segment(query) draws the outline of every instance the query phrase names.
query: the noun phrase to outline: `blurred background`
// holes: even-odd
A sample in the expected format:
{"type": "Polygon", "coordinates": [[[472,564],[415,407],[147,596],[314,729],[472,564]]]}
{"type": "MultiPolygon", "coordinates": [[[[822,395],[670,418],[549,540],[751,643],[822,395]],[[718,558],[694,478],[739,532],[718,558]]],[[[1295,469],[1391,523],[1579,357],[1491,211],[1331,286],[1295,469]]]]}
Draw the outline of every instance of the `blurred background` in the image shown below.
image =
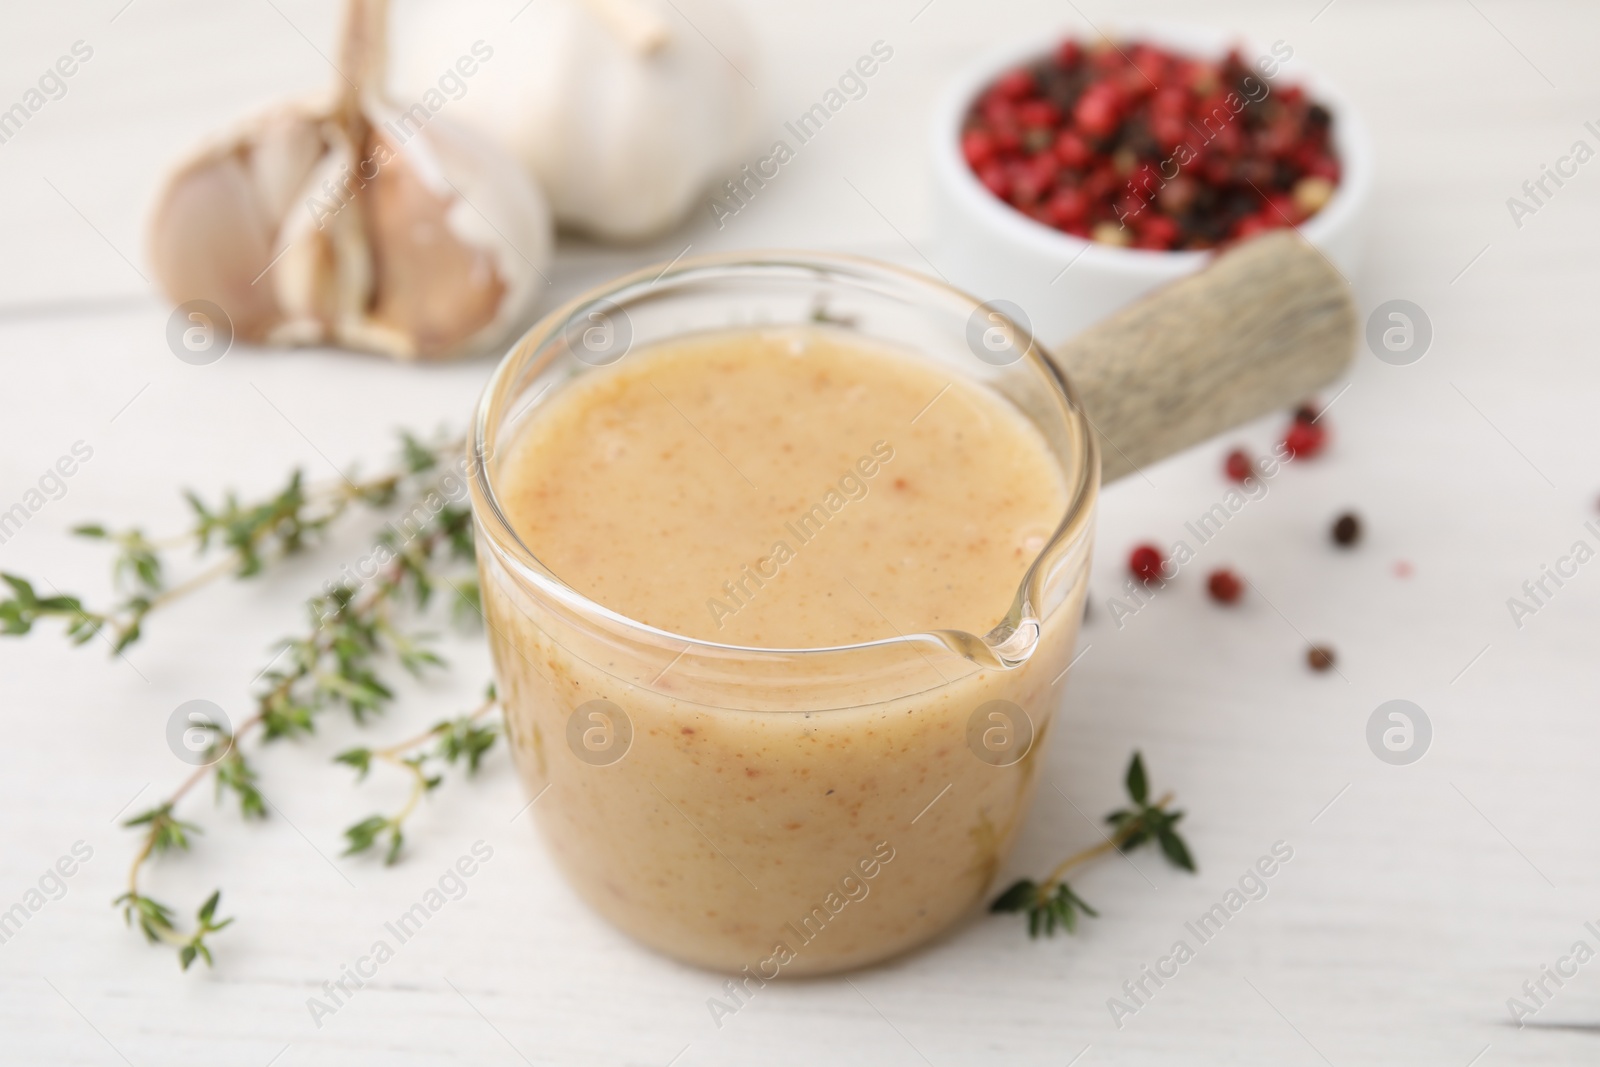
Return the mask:
{"type": "MultiPolygon", "coordinates": [[[[990,47],[1152,22],[1200,23],[1265,45],[1281,39],[1364,114],[1377,159],[1367,256],[1353,280],[1361,319],[1389,300],[1411,300],[1432,322],[1433,344],[1420,362],[1395,367],[1360,349],[1348,379],[1327,391],[1328,450],[1285,473],[1209,552],[1249,576],[1262,594],[1219,621],[1196,575],[1118,629],[1105,610],[1136,542],[1169,542],[1225,488],[1221,460],[1230,447],[1270,448],[1288,416],[1276,415],[1111,486],[1102,501],[1092,602],[1038,802],[1003,882],[1098,838],[1083,816],[1114,804],[1125,754],[1136,746],[1184,801],[1200,876],[1174,875],[1150,855],[1094,868],[1078,888],[1119,906],[1072,939],[1030,943],[1012,922],[980,918],[913,956],[850,977],[777,984],[719,1027],[705,1008],[723,979],[649,954],[589,912],[549,866],[501,750],[473,789],[445,790],[419,815],[414,848],[397,868],[337,856],[345,824],[398,795],[324,759],[353,742],[343,726],[260,760],[265,789],[281,816],[250,827],[198,794],[187,812],[207,829],[199,850],[153,872],[164,897],[196,902],[220,884],[236,924],[220,936],[217,966],[181,972],[112,911],[136,843],[116,822],[183,778],[162,734],[172,707],[195,697],[242,708],[273,641],[301,623],[301,601],[370,542],[370,531],[344,530],[323,555],[288,562],[270,583],[228,583],[181,605],[123,658],[68,647],[51,633],[0,645],[6,742],[0,749],[0,909],[81,841],[91,853],[65,891],[0,946],[0,1059],[20,1063],[1193,1063],[1548,1063],[1592,1060],[1600,1026],[1600,964],[1547,986],[1536,1018],[1517,1028],[1507,1003],[1582,940],[1600,950],[1600,860],[1591,842],[1600,692],[1600,565],[1581,567],[1535,614],[1518,619],[1508,603],[1591,532],[1600,485],[1600,365],[1592,357],[1600,169],[1583,165],[1530,216],[1507,205],[1580,139],[1599,149],[1600,86],[1590,55],[1600,11],[1580,2],[976,3],[965,0],[735,2],[752,47],[740,71],[753,159],[878,41],[894,58],[737,216],[718,220],[702,195],[684,221],[643,242],[616,244],[560,233],[538,310],[629,269],[722,250],[795,246],[846,251],[939,271],[929,146],[932,105],[952,75],[990,47]],[[1276,840],[1296,850],[1271,892],[1120,1029],[1105,1005],[1276,840]],[[331,1019],[311,1019],[305,1003],[478,839],[495,852],[469,890],[331,1019]],[[1426,758],[1397,768],[1368,751],[1367,718],[1387,699],[1413,700],[1433,723],[1426,758]],[[1325,531],[1347,509],[1367,528],[1359,553],[1338,552],[1325,531]],[[1308,640],[1337,648],[1339,674],[1305,670],[1308,640]]],[[[109,592],[103,548],[65,535],[81,521],[179,528],[189,514],[178,490],[264,492],[297,463],[317,478],[381,463],[397,428],[460,430],[495,358],[414,367],[344,350],[239,347],[206,367],[179,362],[166,341],[171,306],[153,284],[146,224],[166,170],[205,136],[286,95],[325,88],[334,76],[338,5],[297,0],[105,0],[0,11],[0,107],[18,100],[78,41],[93,51],[54,98],[0,143],[0,397],[0,509],[13,505],[78,441],[94,455],[0,547],[0,569],[102,600],[109,592]]],[[[401,737],[475,701],[490,668],[480,637],[450,634],[451,673],[403,688],[387,730],[401,737]]],[[[732,53],[734,30],[666,4],[663,18],[732,53]]],[[[475,4],[490,43],[524,5],[475,4]]]]}

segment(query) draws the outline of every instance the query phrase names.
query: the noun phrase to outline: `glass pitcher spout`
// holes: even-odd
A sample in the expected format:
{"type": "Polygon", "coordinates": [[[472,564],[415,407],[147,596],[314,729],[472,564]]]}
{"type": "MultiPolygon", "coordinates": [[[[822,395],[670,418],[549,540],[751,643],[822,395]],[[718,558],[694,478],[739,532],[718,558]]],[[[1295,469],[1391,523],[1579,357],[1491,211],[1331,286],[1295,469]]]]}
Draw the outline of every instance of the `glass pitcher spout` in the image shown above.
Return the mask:
{"type": "Polygon", "coordinates": [[[1038,619],[1027,617],[1014,624],[1007,621],[983,637],[959,630],[933,630],[928,634],[947,648],[982,668],[1009,671],[1021,667],[1029,661],[1039,646],[1042,629],[1038,619]]]}

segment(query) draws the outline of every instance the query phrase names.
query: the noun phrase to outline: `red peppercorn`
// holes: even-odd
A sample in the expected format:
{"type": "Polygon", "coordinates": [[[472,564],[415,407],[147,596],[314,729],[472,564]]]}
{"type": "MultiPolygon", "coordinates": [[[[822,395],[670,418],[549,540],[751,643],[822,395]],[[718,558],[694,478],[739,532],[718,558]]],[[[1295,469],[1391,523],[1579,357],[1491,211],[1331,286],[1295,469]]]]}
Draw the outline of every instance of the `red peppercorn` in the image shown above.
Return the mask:
{"type": "Polygon", "coordinates": [[[1124,65],[1125,61],[1121,52],[1113,48],[1097,48],[1089,53],[1090,67],[1100,73],[1108,73],[1116,71],[1124,65]]]}
{"type": "Polygon", "coordinates": [[[1060,109],[1051,101],[1039,99],[1028,99],[1019,104],[1017,110],[1018,118],[1022,125],[1029,127],[1049,127],[1058,125],[1061,119],[1060,109]]]}
{"type": "Polygon", "coordinates": [[[1032,73],[1026,69],[1015,69],[1001,76],[994,85],[995,92],[1001,96],[1014,100],[1021,99],[1034,91],[1036,84],[1032,73]]]}
{"type": "Polygon", "coordinates": [[[1143,200],[1153,199],[1155,193],[1163,184],[1158,168],[1150,161],[1143,161],[1136,164],[1127,179],[1128,187],[1143,200]]]}
{"type": "Polygon", "coordinates": [[[1146,77],[1135,62],[1135,65],[1124,68],[1109,82],[1119,90],[1124,102],[1135,102],[1147,97],[1154,91],[1152,80],[1146,77]]]}
{"type": "Polygon", "coordinates": [[[1147,583],[1161,579],[1165,560],[1160,550],[1153,545],[1145,544],[1135,548],[1129,557],[1129,569],[1135,578],[1147,583]]]}
{"type": "Polygon", "coordinates": [[[1133,61],[1140,77],[1146,86],[1159,85],[1166,80],[1169,67],[1175,62],[1168,54],[1157,48],[1146,44],[1140,44],[1135,46],[1132,52],[1133,61]]]}
{"type": "Polygon", "coordinates": [[[1208,578],[1208,591],[1211,597],[1220,603],[1229,604],[1236,602],[1241,596],[1243,589],[1243,582],[1229,569],[1220,569],[1213,572],[1208,578]]]}
{"type": "Polygon", "coordinates": [[[1050,154],[1041,154],[1015,165],[1011,172],[1012,180],[1012,200],[1019,204],[1031,204],[1045,196],[1054,184],[1058,164],[1050,154]]]}
{"type": "Polygon", "coordinates": [[[1204,154],[1198,168],[1199,175],[1214,187],[1228,188],[1234,180],[1234,168],[1228,159],[1214,151],[1204,154]]]}
{"type": "Polygon", "coordinates": [[[997,148],[993,135],[985,129],[971,129],[963,134],[961,143],[963,155],[969,165],[976,171],[980,170],[994,159],[997,148]]]}
{"type": "Polygon", "coordinates": [[[1325,178],[1330,181],[1336,183],[1341,179],[1340,163],[1325,155],[1316,157],[1306,168],[1308,175],[1325,178]]]}
{"type": "Polygon", "coordinates": [[[978,171],[979,180],[996,196],[1002,199],[1009,199],[1011,195],[1011,181],[1004,167],[997,162],[991,162],[978,171]]]}
{"type": "Polygon", "coordinates": [[[1056,181],[1061,168],[1059,162],[1052,152],[1044,151],[1031,157],[1025,162],[1029,175],[1047,191],[1056,181]]]}
{"type": "Polygon", "coordinates": [[[1263,130],[1258,137],[1257,143],[1263,154],[1281,157],[1286,156],[1295,150],[1299,143],[1299,131],[1293,118],[1286,115],[1263,130]]]}
{"type": "Polygon", "coordinates": [[[1088,165],[1092,154],[1090,148],[1081,136],[1070,130],[1060,132],[1055,144],[1056,155],[1062,164],[1069,167],[1080,168],[1088,165]]]}
{"type": "Polygon", "coordinates": [[[1057,190],[1052,196],[1046,206],[1047,217],[1052,224],[1060,228],[1065,229],[1074,224],[1081,224],[1087,219],[1088,200],[1079,189],[1069,187],[1057,190]]]}
{"type": "Polygon", "coordinates": [[[1262,213],[1245,216],[1236,223],[1233,229],[1233,236],[1237,239],[1242,241],[1278,227],[1278,222],[1275,217],[1262,213]]]}
{"type": "MultiPolygon", "coordinates": [[[[1220,152],[1227,157],[1238,157],[1243,153],[1245,145],[1244,135],[1239,127],[1231,123],[1218,125],[1215,134],[1215,142],[1220,152]]],[[[1207,113],[1215,115],[1214,110],[1207,113]]]]}
{"type": "Polygon", "coordinates": [[[1183,118],[1175,116],[1158,116],[1151,118],[1151,132],[1164,151],[1175,154],[1180,145],[1184,144],[1190,132],[1190,128],[1183,118]]]}
{"type": "Polygon", "coordinates": [[[1091,171],[1081,183],[1082,191],[1092,200],[1104,204],[1102,213],[1106,218],[1111,216],[1108,200],[1119,186],[1120,181],[1108,161],[1101,157],[1096,160],[1091,171]]]}
{"type": "Polygon", "coordinates": [[[1135,243],[1136,247],[1154,250],[1168,250],[1174,247],[1179,235],[1178,224],[1164,215],[1148,212],[1138,227],[1138,236],[1135,243]]]}
{"type": "Polygon", "coordinates": [[[1290,457],[1297,459],[1313,457],[1322,450],[1326,442],[1326,432],[1318,425],[1312,423],[1295,421],[1291,426],[1284,437],[1283,443],[1285,450],[1290,457]]]}
{"type": "Polygon", "coordinates": [[[1256,473],[1254,463],[1250,456],[1242,449],[1235,449],[1226,455],[1224,467],[1226,475],[1233,481],[1242,483],[1256,473]]]}
{"type": "Polygon", "coordinates": [[[1217,87],[1213,87],[1211,91],[1202,97],[1195,103],[1193,113],[1196,118],[1210,125],[1209,133],[1214,132],[1234,122],[1234,114],[1228,105],[1226,94],[1217,87]]]}
{"type": "Polygon", "coordinates": [[[1296,224],[1302,220],[1303,214],[1298,206],[1290,196],[1282,194],[1274,194],[1268,197],[1266,205],[1262,212],[1263,216],[1270,218],[1279,226],[1290,226],[1296,224]]]}
{"type": "Polygon", "coordinates": [[[1110,136],[1116,129],[1119,121],[1117,92],[1107,83],[1102,82],[1092,86],[1080,97],[1074,108],[1073,116],[1078,125],[1093,138],[1104,138],[1110,136]]]}
{"type": "Polygon", "coordinates": [[[980,108],[983,120],[992,127],[999,128],[1015,127],[1016,123],[1015,106],[1011,99],[996,92],[990,94],[983,99],[980,108]]]}
{"type": "Polygon", "coordinates": [[[1151,101],[1151,111],[1153,116],[1159,118],[1173,118],[1181,120],[1186,117],[1188,110],[1188,94],[1180,87],[1167,86],[1156,92],[1151,101]]]}

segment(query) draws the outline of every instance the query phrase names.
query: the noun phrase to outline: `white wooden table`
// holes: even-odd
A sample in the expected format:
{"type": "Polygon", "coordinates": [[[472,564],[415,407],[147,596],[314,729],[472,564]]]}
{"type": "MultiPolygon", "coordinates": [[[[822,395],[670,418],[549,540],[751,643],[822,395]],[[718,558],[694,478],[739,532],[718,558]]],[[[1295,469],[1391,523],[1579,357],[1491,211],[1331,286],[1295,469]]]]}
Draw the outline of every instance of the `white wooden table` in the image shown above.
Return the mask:
{"type": "MultiPolygon", "coordinates": [[[[1600,949],[1600,861],[1593,805],[1600,804],[1600,563],[1588,563],[1518,629],[1505,603],[1586,533],[1600,489],[1600,363],[1594,359],[1600,164],[1589,164],[1518,229],[1504,201],[1579,138],[1600,110],[1593,54],[1600,10],[1577,2],[1301,0],[1207,5],[1206,19],[1268,42],[1282,37],[1365,109],[1380,159],[1372,253],[1358,286],[1362,312],[1401,297],[1426,309],[1436,340],[1420,364],[1393,368],[1364,353],[1328,416],[1337,433],[1327,456],[1282,475],[1155,604],[1117,630],[1103,607],[1134,541],[1170,541],[1220,494],[1220,441],[1118,484],[1103,499],[1095,599],[1038,804],[1007,875],[1037,872],[1097,837],[1088,821],[1115,804],[1126,754],[1141,747],[1158,784],[1178,791],[1202,873],[1180,877],[1151,856],[1101,863],[1077,883],[1104,916],[1071,939],[1029,943],[1016,920],[978,919],[927,951],[851,977],[771,986],[719,1029],[705,1006],[722,979],[649,955],[598,920],[556,875],[531,829],[502,749],[477,786],[447,786],[418,817],[410,859],[395,870],[338,856],[342,826],[398,797],[399,783],[373,780],[356,792],[326,757],[353,742],[336,717],[314,741],[261,754],[265,791],[282,816],[247,827],[200,795],[188,810],[207,830],[196,854],[152,869],[151,892],[191,907],[219,883],[236,925],[217,938],[218,966],[180,974],[170,953],[149,949],[112,913],[134,842],[114,821],[172,787],[183,772],[162,739],[170,710],[196,696],[241,710],[270,641],[300,625],[299,600],[363,546],[357,529],[268,584],[226,585],[173,609],[122,661],[45,636],[0,644],[0,909],[12,906],[78,841],[93,855],[0,951],[0,1062],[23,1064],[920,1064],[1481,1064],[1594,1062],[1600,1053],[1600,962],[1586,965],[1519,1031],[1505,1003],[1581,939],[1600,949]],[[469,888],[319,1029],[306,1003],[479,838],[495,851],[469,888]],[[1106,1007],[1278,840],[1294,859],[1119,1030],[1106,1007]],[[1421,762],[1398,768],[1375,759],[1363,735],[1372,709],[1395,697],[1426,708],[1435,738],[1421,762]],[[1258,589],[1225,616],[1204,598],[1202,575],[1214,563],[1235,565],[1258,589]],[[1326,525],[1345,506],[1365,517],[1368,538],[1351,554],[1328,545],[1326,525]],[[1336,646],[1341,673],[1311,674],[1301,660],[1306,636],[1336,646]]],[[[95,0],[8,6],[0,16],[0,105],[7,105],[77,39],[95,50],[68,87],[0,150],[0,398],[0,509],[17,501],[78,440],[94,454],[0,551],[0,568],[105,597],[104,554],[63,534],[89,518],[173,529],[185,518],[177,488],[266,490],[296,461],[325,476],[329,462],[379,461],[391,427],[462,424],[491,364],[411,369],[344,354],[238,351],[209,368],[178,363],[162,341],[167,310],[144,277],[142,219],[162,167],[201,134],[272,97],[324,82],[333,5],[297,0],[95,0]]],[[[561,292],[681,251],[794,244],[852,250],[918,265],[927,242],[924,118],[940,78],[977,44],[1119,20],[1196,17],[1189,3],[882,1],[745,2],[766,54],[758,75],[771,129],[802,109],[876,38],[893,44],[895,62],[740,216],[719,232],[706,214],[652,248],[620,251],[565,245],[557,267],[561,292]]],[[[488,669],[477,641],[457,639],[449,678],[409,688],[378,736],[397,738],[470,701],[488,669]]],[[[1235,436],[1261,448],[1280,427],[1276,417],[1235,436]]]]}

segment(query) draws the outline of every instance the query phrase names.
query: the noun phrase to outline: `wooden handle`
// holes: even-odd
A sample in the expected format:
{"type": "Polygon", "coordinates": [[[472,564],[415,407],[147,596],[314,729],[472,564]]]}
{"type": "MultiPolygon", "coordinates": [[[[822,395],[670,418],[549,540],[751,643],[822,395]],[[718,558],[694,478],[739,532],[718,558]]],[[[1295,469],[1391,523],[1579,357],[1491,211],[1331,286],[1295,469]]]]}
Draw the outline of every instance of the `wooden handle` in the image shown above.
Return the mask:
{"type": "Polygon", "coordinates": [[[1336,378],[1346,367],[1355,348],[1358,321],[1349,286],[1326,258],[1293,232],[1277,230],[1223,254],[1204,270],[1179,280],[1120,311],[1061,346],[1054,355],[1077,391],[1100,442],[1103,480],[1108,482],[1271,411],[1288,407],[1336,378]]]}

